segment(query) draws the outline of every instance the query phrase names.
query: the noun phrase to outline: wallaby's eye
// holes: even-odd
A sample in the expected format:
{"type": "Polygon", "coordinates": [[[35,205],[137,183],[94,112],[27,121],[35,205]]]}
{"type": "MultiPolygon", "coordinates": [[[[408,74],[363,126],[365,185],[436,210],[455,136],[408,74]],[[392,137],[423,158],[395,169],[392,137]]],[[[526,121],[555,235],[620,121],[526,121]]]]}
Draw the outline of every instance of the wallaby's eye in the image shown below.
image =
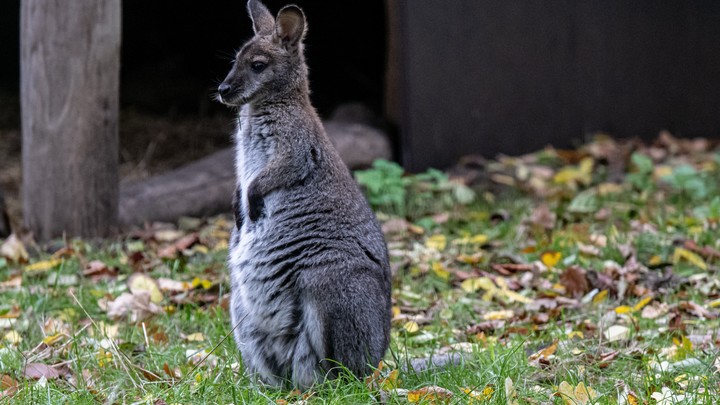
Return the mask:
{"type": "Polygon", "coordinates": [[[259,61],[255,61],[251,63],[250,66],[253,71],[253,72],[258,73],[262,72],[267,66],[267,63],[259,61]]]}

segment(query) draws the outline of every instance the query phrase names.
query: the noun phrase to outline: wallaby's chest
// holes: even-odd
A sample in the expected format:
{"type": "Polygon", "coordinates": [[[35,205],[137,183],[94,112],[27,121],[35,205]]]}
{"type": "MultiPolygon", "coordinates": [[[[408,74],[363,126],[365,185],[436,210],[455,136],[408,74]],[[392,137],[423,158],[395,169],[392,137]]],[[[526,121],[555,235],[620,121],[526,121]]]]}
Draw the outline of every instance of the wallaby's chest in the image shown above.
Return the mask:
{"type": "Polygon", "coordinates": [[[245,188],[267,164],[275,152],[275,138],[272,134],[272,129],[261,121],[252,118],[249,112],[246,112],[244,107],[240,117],[240,124],[236,136],[236,165],[238,172],[238,179],[245,188]]]}

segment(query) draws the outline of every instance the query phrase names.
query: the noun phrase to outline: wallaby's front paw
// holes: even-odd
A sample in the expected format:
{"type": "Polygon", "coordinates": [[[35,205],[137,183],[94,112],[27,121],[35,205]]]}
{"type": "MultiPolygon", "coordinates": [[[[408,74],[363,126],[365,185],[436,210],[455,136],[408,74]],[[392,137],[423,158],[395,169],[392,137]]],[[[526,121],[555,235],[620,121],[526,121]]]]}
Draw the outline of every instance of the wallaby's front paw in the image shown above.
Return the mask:
{"type": "Polygon", "coordinates": [[[232,203],[232,208],[233,214],[237,229],[240,230],[242,227],[243,218],[242,209],[240,203],[242,193],[240,187],[238,186],[233,194],[232,203]]]}
{"type": "Polygon", "coordinates": [[[264,208],[264,200],[258,191],[256,187],[252,187],[256,184],[252,183],[248,190],[248,215],[250,220],[254,222],[258,220],[261,215],[264,208]]]}

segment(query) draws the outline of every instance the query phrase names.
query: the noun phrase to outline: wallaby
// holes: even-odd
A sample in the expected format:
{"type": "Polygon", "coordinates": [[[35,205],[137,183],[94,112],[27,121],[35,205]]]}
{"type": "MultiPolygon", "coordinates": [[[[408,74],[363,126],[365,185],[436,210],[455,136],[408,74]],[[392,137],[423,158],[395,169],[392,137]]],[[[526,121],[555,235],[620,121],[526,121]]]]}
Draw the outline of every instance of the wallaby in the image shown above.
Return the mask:
{"type": "Polygon", "coordinates": [[[303,41],[307,26],[304,12],[295,5],[284,6],[275,18],[259,0],[249,0],[247,4],[255,35],[238,52],[231,70],[218,89],[218,101],[239,109],[235,136],[237,187],[233,202],[236,226],[232,233],[228,260],[231,279],[231,319],[245,368],[269,385],[305,388],[327,377],[334,378],[343,367],[360,377],[370,373],[383,357],[388,347],[391,312],[391,280],[387,247],[379,224],[352,175],[333,147],[309,98],[308,74],[303,52],[303,41]]]}

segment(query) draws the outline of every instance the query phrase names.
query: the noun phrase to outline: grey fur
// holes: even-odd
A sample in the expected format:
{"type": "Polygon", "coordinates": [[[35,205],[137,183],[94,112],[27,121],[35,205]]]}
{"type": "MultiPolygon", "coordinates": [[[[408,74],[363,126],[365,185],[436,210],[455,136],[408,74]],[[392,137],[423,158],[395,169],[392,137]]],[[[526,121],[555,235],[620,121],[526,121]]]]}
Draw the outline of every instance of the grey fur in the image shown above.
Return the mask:
{"type": "Polygon", "coordinates": [[[388,347],[391,311],[390,292],[390,271],[386,244],[378,222],[349,171],[331,144],[310,101],[302,41],[307,26],[302,10],[295,6],[285,6],[275,19],[258,0],[249,0],[248,7],[256,33],[238,52],[234,66],[219,88],[218,101],[240,108],[236,135],[238,189],[233,199],[237,226],[233,231],[230,243],[229,266],[231,278],[231,317],[237,343],[247,370],[270,385],[305,388],[326,376],[335,377],[340,364],[359,376],[367,375],[384,355],[388,347]]]}

